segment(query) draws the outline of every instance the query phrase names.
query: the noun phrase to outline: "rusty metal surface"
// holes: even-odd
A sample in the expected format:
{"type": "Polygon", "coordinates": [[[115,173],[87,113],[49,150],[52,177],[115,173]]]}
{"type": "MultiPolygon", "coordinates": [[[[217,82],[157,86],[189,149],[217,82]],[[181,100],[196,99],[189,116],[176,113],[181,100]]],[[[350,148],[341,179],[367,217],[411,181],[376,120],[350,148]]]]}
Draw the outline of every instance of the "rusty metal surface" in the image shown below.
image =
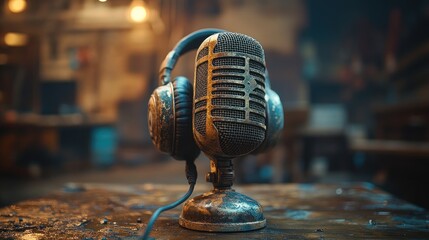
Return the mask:
{"type": "Polygon", "coordinates": [[[184,205],[179,220],[179,224],[188,229],[211,232],[232,232],[249,231],[262,228],[266,226],[266,220],[263,215],[263,211],[261,205],[253,199],[232,189],[234,175],[233,166],[231,159],[224,159],[220,160],[210,159],[210,167],[211,171],[207,174],[206,180],[213,183],[213,190],[188,200],[184,205]]]}
{"type": "MultiPolygon", "coordinates": [[[[154,226],[151,236],[160,239],[324,239],[429,239],[429,212],[421,208],[398,199],[368,184],[317,185],[307,184],[284,184],[282,185],[258,185],[235,187],[240,192],[250,196],[259,202],[264,208],[264,215],[267,220],[267,227],[260,230],[234,233],[214,233],[193,231],[180,227],[178,223],[181,207],[163,213],[154,226]]],[[[135,239],[142,233],[151,214],[156,208],[180,197],[187,189],[187,185],[154,185],[148,184],[135,186],[86,184],[82,186],[70,186],[64,191],[60,191],[44,198],[25,201],[0,209],[0,239],[135,239]]],[[[209,190],[207,185],[199,185],[193,195],[198,195],[209,190]]]]}
{"type": "Polygon", "coordinates": [[[163,152],[172,153],[173,151],[172,147],[174,142],[174,134],[171,132],[175,132],[174,119],[175,113],[174,102],[173,89],[172,82],[168,84],[163,86],[158,87],[151,96],[148,105],[148,125],[151,138],[153,142],[158,149],[163,152]]]}
{"type": "Polygon", "coordinates": [[[180,215],[179,222],[181,226],[194,230],[214,232],[231,232],[248,231],[262,228],[266,226],[266,220],[263,215],[262,207],[254,200],[247,196],[230,189],[220,190],[216,189],[195,197],[186,202],[183,207],[182,214],[180,215]]]}

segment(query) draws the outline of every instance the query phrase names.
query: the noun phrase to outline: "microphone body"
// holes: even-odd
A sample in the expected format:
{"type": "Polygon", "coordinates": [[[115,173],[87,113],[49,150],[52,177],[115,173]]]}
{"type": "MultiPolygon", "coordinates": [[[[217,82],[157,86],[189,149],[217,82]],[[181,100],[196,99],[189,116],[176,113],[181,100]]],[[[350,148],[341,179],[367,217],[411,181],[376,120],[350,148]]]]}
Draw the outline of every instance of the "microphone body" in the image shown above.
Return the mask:
{"type": "Polygon", "coordinates": [[[178,223],[185,228],[202,231],[231,232],[249,231],[266,227],[266,222],[261,205],[253,199],[232,189],[234,174],[232,159],[255,151],[265,140],[267,133],[267,103],[265,99],[266,93],[266,72],[264,52],[260,44],[252,38],[242,34],[226,32],[222,32],[208,37],[200,46],[197,52],[195,70],[193,101],[193,120],[192,124],[195,143],[210,158],[210,170],[205,179],[213,184],[213,190],[190,200],[185,203],[178,223]]]}
{"type": "Polygon", "coordinates": [[[229,159],[251,153],[264,141],[267,129],[266,122],[265,80],[265,57],[261,45],[251,37],[237,33],[225,32],[210,36],[202,43],[197,51],[195,69],[193,107],[193,132],[196,143],[200,149],[210,157],[216,159],[229,159]]]}

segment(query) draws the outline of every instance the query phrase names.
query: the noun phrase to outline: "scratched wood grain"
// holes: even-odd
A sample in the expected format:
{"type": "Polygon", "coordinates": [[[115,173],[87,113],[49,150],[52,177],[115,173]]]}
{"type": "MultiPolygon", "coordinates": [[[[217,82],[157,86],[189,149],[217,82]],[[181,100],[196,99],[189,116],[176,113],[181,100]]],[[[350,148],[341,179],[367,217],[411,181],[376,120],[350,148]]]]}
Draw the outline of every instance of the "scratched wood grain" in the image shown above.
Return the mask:
{"type": "MultiPolygon", "coordinates": [[[[267,227],[261,230],[235,233],[215,233],[199,232],[185,229],[177,225],[181,207],[163,213],[154,226],[151,236],[160,239],[334,239],[429,239],[429,211],[398,199],[368,183],[334,185],[304,184],[256,185],[235,187],[236,190],[246,194],[259,201],[264,208],[264,213],[267,220],[267,227]]],[[[71,185],[47,197],[25,201],[0,209],[0,239],[136,239],[142,233],[151,214],[155,209],[180,197],[187,189],[187,185],[157,185],[149,184],[129,186],[120,185],[84,184],[82,185],[71,185]]],[[[199,184],[193,195],[198,195],[210,189],[209,184],[199,184]]]]}

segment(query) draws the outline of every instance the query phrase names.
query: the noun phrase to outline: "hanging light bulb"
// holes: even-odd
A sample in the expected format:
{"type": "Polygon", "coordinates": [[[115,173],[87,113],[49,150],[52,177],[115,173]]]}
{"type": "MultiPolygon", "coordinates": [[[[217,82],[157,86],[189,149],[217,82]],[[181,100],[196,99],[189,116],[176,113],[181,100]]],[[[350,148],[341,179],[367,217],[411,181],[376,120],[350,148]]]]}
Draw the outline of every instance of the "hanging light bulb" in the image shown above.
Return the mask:
{"type": "Polygon", "coordinates": [[[9,0],[8,2],[8,6],[9,10],[13,13],[18,13],[23,12],[26,8],[27,4],[26,0],[9,0]]]}
{"type": "Polygon", "coordinates": [[[141,23],[142,22],[146,19],[147,15],[147,11],[142,0],[133,0],[131,3],[129,12],[129,16],[130,20],[137,23],[141,23]]]}

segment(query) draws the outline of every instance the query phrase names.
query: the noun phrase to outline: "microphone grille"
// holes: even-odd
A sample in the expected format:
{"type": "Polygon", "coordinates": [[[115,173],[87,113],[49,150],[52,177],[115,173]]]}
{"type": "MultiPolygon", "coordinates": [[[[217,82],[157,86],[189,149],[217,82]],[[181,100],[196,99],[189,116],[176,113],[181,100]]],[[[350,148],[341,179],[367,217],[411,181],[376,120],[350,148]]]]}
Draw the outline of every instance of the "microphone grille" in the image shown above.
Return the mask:
{"type": "Polygon", "coordinates": [[[264,141],[266,133],[265,73],[265,56],[261,45],[254,39],[245,35],[236,33],[221,33],[203,44],[197,53],[195,75],[194,112],[194,130],[199,133],[197,142],[204,152],[219,156],[228,157],[240,156],[251,152],[255,149],[264,141]]]}
{"type": "Polygon", "coordinates": [[[225,154],[232,155],[239,155],[251,152],[259,146],[263,141],[265,137],[265,130],[261,128],[247,125],[240,123],[219,121],[215,121],[214,124],[219,131],[220,143],[222,150],[225,154]]]}
{"type": "Polygon", "coordinates": [[[208,63],[207,61],[198,65],[196,71],[196,76],[198,80],[201,80],[197,86],[196,87],[195,98],[200,98],[207,95],[207,85],[208,67],[208,63]]]}
{"type": "Polygon", "coordinates": [[[226,33],[219,34],[218,41],[214,49],[214,53],[221,52],[239,52],[256,56],[262,58],[264,58],[263,50],[260,44],[254,39],[245,35],[237,33],[226,32],[226,33]]]}
{"type": "MultiPolygon", "coordinates": [[[[196,99],[207,95],[207,86],[208,66],[208,62],[206,61],[197,66],[196,73],[196,78],[198,82],[198,84],[196,84],[195,97],[196,99]]],[[[206,109],[203,110],[195,113],[195,128],[201,135],[205,136],[206,134],[206,109]]],[[[196,109],[200,107],[206,106],[207,101],[204,99],[197,102],[195,103],[195,107],[196,109]]]]}
{"type": "Polygon", "coordinates": [[[208,46],[204,47],[201,51],[200,49],[200,52],[198,52],[197,59],[198,60],[202,58],[203,57],[208,55],[208,50],[209,52],[208,46]]]}

